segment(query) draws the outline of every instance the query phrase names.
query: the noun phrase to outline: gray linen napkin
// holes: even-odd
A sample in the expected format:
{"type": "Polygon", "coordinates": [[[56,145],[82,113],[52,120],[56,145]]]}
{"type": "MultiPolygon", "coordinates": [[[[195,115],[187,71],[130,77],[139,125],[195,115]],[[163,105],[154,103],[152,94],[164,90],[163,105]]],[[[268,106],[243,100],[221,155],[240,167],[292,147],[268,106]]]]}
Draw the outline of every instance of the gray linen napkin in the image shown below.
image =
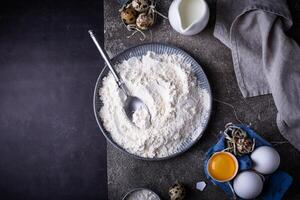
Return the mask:
{"type": "Polygon", "coordinates": [[[234,67],[239,87],[244,97],[249,97],[272,93],[278,112],[277,119],[277,124],[280,131],[285,138],[300,151],[300,48],[294,40],[286,36],[285,32],[292,26],[292,19],[287,5],[285,0],[217,0],[217,15],[214,36],[231,49],[234,67]]]}

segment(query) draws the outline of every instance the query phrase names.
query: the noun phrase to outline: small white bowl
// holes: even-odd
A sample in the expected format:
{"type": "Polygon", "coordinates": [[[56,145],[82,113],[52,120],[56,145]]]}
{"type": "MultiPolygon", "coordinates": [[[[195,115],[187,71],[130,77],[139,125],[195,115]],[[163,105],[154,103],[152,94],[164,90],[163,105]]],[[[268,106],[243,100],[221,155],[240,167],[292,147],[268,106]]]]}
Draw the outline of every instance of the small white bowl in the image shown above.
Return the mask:
{"type": "Polygon", "coordinates": [[[124,200],[128,200],[131,195],[133,195],[133,193],[138,192],[144,190],[145,190],[152,193],[156,198],[156,200],[161,200],[160,198],[156,193],[149,189],[145,188],[136,188],[134,189],[133,189],[126,193],[126,195],[121,199],[124,200]]]}

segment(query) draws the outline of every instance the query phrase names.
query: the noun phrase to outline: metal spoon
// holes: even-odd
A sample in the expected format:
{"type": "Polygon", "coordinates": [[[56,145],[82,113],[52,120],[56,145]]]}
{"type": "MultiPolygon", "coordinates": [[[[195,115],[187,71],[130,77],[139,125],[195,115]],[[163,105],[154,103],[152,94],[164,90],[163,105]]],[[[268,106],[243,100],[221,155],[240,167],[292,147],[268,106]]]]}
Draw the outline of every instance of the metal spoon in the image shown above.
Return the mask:
{"type": "Polygon", "coordinates": [[[143,106],[147,109],[149,116],[150,114],[148,107],[144,104],[142,100],[137,97],[133,96],[130,95],[126,86],[119,76],[115,69],[114,70],[113,65],[110,60],[109,57],[104,49],[99,44],[92,30],[87,31],[89,32],[90,36],[98,49],[102,57],[106,63],[108,67],[112,73],[119,87],[124,93],[126,97],[126,99],[124,105],[124,109],[127,116],[132,123],[133,118],[133,114],[135,111],[143,106]]]}

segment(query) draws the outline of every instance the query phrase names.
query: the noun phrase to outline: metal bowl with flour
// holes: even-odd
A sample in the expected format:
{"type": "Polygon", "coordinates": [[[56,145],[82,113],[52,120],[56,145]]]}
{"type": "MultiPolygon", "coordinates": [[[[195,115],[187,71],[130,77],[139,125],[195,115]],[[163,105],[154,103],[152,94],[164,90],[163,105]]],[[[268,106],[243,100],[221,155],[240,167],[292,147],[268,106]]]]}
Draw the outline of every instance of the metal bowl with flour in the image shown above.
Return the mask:
{"type": "Polygon", "coordinates": [[[98,124],[103,134],[110,143],[115,147],[139,159],[147,160],[151,161],[168,159],[176,156],[186,151],[187,150],[200,139],[202,135],[208,124],[209,119],[211,114],[212,106],[212,98],[210,86],[207,78],[204,72],[199,64],[188,54],[184,51],[176,47],[170,46],[165,44],[157,43],[149,43],[140,45],[130,48],[119,54],[115,56],[112,60],[112,64],[119,63],[132,57],[140,57],[144,55],[149,51],[153,52],[157,54],[174,54],[178,55],[182,57],[184,61],[191,64],[191,68],[194,74],[197,79],[197,86],[202,89],[206,90],[209,95],[209,108],[203,113],[204,117],[201,119],[200,126],[195,130],[193,134],[184,141],[182,143],[176,150],[174,153],[165,157],[157,157],[149,158],[136,155],[130,153],[125,149],[114,141],[111,136],[109,132],[105,130],[102,119],[100,117],[99,112],[103,104],[100,98],[99,94],[99,90],[102,86],[102,81],[105,76],[109,73],[109,68],[105,67],[100,74],[97,80],[94,92],[94,100],[93,104],[94,108],[94,113],[98,124]]]}

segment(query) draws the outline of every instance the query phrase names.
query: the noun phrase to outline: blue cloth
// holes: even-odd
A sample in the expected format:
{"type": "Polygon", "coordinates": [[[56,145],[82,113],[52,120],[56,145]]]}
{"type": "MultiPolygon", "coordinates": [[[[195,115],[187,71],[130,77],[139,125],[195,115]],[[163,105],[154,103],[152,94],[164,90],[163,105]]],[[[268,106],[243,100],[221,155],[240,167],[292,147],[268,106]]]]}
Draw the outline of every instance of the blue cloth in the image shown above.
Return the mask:
{"type": "MultiPolygon", "coordinates": [[[[278,170],[272,174],[264,177],[266,178],[264,185],[264,188],[260,198],[264,200],[280,200],[288,189],[292,183],[292,177],[286,173],[278,170]]],[[[226,148],[226,144],[224,135],[222,134],[218,142],[208,150],[205,156],[204,165],[204,171],[208,179],[223,190],[228,196],[233,197],[232,191],[228,183],[222,183],[214,180],[208,175],[207,168],[207,163],[212,154],[223,150],[226,148]]],[[[248,126],[241,124],[243,125],[236,125],[247,132],[249,138],[255,138],[255,147],[264,146],[271,146],[271,144],[265,140],[250,128],[248,126]]],[[[236,156],[239,163],[239,171],[247,170],[252,168],[252,163],[251,159],[249,155],[245,155],[241,156],[236,156]]]]}

